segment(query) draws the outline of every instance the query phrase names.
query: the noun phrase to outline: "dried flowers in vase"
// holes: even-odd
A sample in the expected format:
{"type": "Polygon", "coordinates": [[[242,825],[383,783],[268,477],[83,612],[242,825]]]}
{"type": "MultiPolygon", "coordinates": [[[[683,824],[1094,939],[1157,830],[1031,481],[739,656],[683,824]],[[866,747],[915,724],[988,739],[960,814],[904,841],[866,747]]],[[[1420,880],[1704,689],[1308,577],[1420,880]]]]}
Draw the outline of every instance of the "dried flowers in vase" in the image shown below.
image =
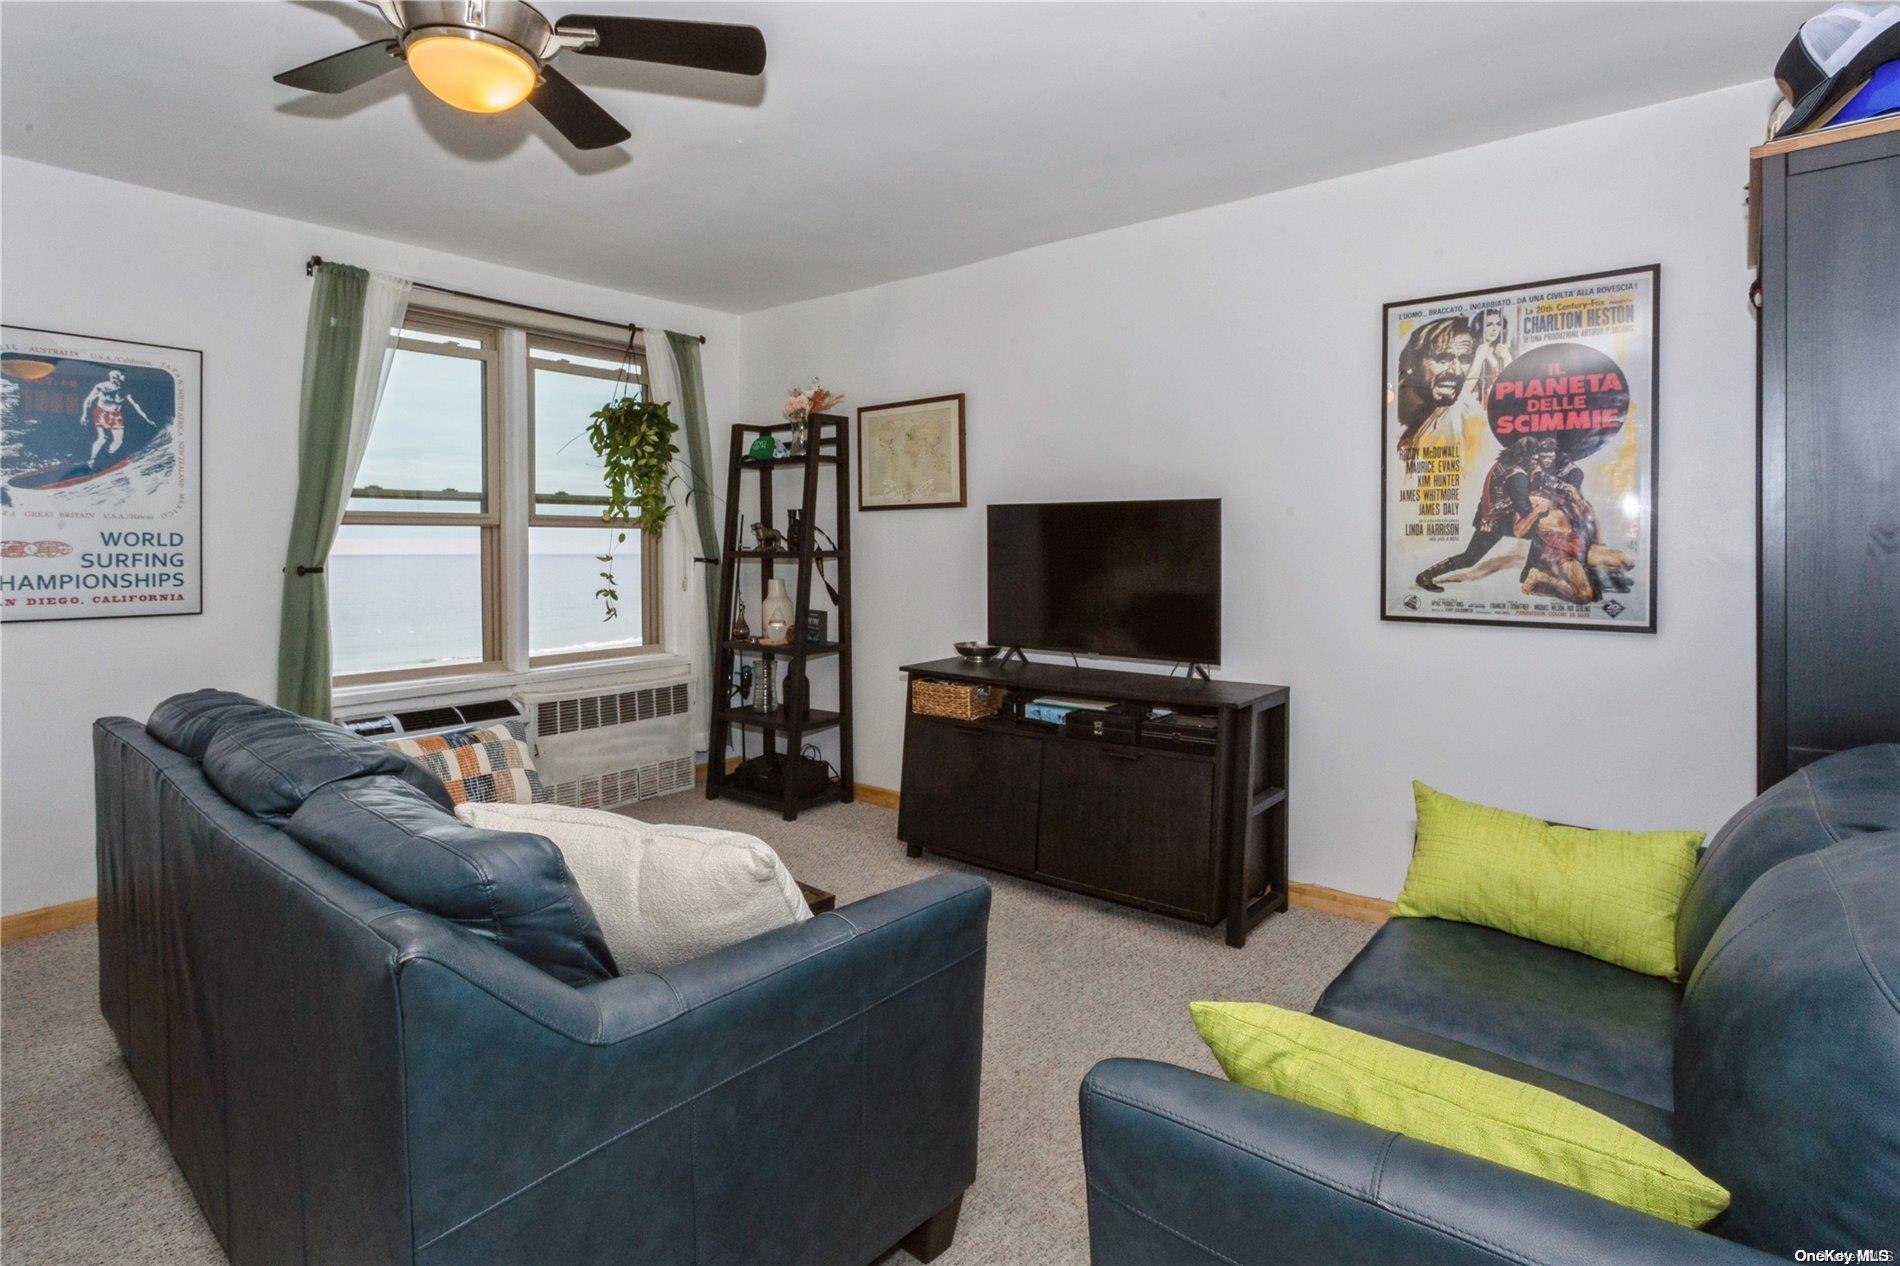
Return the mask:
{"type": "Polygon", "coordinates": [[[790,447],[791,454],[802,455],[805,451],[809,418],[842,401],[844,395],[824,389],[816,377],[809,388],[794,387],[789,391],[783,410],[783,417],[794,425],[790,447]]]}

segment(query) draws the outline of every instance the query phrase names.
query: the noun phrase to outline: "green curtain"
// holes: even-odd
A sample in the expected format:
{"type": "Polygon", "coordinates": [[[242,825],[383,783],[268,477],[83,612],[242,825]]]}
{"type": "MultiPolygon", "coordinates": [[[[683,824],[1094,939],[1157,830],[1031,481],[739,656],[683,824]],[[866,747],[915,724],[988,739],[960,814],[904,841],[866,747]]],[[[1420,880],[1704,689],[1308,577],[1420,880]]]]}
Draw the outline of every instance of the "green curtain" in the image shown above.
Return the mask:
{"type": "Polygon", "coordinates": [[[310,304],[300,404],[299,483],[285,563],[278,668],[278,703],[288,710],[326,721],[330,719],[332,674],[328,594],[324,569],[353,475],[350,444],[368,275],[364,269],[326,262],[318,266],[310,304]]]}
{"type": "MultiPolygon", "coordinates": [[[[711,441],[706,407],[698,336],[666,331],[678,386],[683,429],[686,433],[691,499],[698,531],[701,556],[714,559],[722,558],[713,512],[711,441]]],[[[723,561],[705,574],[704,592],[708,638],[708,675],[715,671],[722,632],[718,626],[718,605],[724,566],[723,561]]],[[[723,697],[715,687],[706,697],[715,704],[723,697]]]]}

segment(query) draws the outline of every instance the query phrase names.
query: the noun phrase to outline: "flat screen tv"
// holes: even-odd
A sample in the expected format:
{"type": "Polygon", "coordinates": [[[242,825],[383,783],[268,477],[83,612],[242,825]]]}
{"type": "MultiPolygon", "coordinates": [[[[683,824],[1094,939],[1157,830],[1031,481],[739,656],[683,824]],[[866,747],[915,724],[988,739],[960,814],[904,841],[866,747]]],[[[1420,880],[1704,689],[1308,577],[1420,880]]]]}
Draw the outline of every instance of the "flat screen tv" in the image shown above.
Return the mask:
{"type": "Polygon", "coordinates": [[[1152,660],[1218,664],[1221,653],[1221,500],[1196,499],[990,505],[988,509],[988,640],[996,645],[1152,660]]]}

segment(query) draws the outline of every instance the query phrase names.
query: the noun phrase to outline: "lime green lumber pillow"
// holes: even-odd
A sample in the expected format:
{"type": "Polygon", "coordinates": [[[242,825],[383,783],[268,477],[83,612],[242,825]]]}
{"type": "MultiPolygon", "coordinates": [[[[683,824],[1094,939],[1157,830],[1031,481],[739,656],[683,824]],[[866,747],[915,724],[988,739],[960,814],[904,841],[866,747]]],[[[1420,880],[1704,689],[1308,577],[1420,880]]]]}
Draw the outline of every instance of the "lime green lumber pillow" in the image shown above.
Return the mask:
{"type": "Polygon", "coordinates": [[[1606,1116],[1538,1087],[1264,1003],[1194,1002],[1189,1006],[1199,1033],[1233,1082],[1562,1184],[1685,1226],[1700,1226],[1729,1206],[1729,1193],[1663,1146],[1606,1116]]]}
{"type": "Polygon", "coordinates": [[[1676,980],[1675,921],[1704,836],[1694,831],[1635,833],[1557,826],[1526,815],[1461,801],[1414,781],[1418,839],[1403,890],[1393,910],[1394,916],[1429,917],[1479,924],[1529,939],[1583,953],[1645,974],[1676,980]]]}

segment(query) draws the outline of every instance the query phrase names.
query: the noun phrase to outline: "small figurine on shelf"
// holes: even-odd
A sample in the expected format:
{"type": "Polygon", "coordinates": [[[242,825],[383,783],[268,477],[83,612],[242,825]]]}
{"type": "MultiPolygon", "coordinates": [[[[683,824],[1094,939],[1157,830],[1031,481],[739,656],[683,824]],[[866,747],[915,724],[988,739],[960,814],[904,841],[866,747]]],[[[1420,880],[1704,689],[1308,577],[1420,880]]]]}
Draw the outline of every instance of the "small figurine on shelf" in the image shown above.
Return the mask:
{"type": "Polygon", "coordinates": [[[751,530],[758,550],[783,552],[788,548],[784,535],[777,530],[762,523],[753,523],[751,530]]]}
{"type": "Polygon", "coordinates": [[[746,618],[746,607],[744,599],[740,596],[737,600],[737,610],[730,633],[732,640],[737,641],[750,641],[752,636],[750,628],[746,618]]]}
{"type": "Polygon", "coordinates": [[[793,387],[789,392],[782,414],[794,427],[789,450],[792,455],[804,455],[808,441],[807,429],[810,416],[844,400],[842,393],[833,393],[823,388],[815,377],[810,388],[793,387]]]}

